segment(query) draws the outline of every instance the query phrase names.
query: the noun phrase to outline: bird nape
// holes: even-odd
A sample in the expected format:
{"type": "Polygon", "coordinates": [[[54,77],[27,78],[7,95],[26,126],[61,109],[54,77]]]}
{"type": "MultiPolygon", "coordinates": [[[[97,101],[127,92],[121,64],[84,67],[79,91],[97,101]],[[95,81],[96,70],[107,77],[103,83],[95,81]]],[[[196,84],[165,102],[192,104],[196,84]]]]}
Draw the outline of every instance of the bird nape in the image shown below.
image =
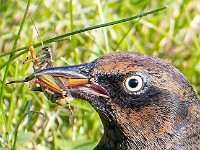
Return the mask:
{"type": "Polygon", "coordinates": [[[127,52],[116,52],[108,54],[89,63],[80,65],[50,68],[36,72],[34,76],[44,75],[51,72],[51,76],[64,76],[65,72],[69,72],[78,76],[76,77],[83,76],[88,79],[88,84],[86,85],[75,86],[70,88],[69,91],[74,98],[80,98],[90,103],[96,110],[100,117],[104,127],[104,134],[95,149],[98,150],[118,150],[149,149],[188,149],[192,150],[200,149],[200,104],[198,98],[188,80],[181,74],[179,70],[158,58],[137,53],[127,52]]]}

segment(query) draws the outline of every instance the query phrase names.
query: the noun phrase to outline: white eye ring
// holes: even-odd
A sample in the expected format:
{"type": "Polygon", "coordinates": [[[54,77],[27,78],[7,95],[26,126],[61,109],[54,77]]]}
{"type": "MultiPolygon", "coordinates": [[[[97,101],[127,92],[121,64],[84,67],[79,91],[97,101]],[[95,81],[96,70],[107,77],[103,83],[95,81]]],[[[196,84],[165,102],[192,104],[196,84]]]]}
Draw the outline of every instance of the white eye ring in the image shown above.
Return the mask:
{"type": "Polygon", "coordinates": [[[139,76],[136,75],[132,76],[126,79],[125,84],[126,88],[130,91],[132,92],[136,92],[140,90],[143,86],[143,79],[139,76]]]}

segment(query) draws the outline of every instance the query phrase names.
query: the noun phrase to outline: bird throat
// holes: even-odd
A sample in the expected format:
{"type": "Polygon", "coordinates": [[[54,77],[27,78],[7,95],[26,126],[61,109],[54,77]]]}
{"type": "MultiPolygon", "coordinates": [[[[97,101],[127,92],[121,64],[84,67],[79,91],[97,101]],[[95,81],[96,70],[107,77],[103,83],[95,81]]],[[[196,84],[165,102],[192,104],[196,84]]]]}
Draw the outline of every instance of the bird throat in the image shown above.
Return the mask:
{"type": "Polygon", "coordinates": [[[102,149],[112,149],[121,150],[126,149],[124,150],[131,149],[144,149],[148,147],[152,148],[165,148],[166,144],[174,134],[172,127],[173,123],[173,113],[169,112],[172,110],[166,110],[164,111],[159,109],[154,105],[147,108],[142,109],[138,112],[137,110],[130,109],[123,112],[119,112],[116,110],[123,110],[119,105],[117,107],[113,108],[112,112],[118,112],[115,116],[114,120],[118,120],[115,122],[107,116],[103,114],[99,113],[101,119],[104,126],[104,134],[99,143],[96,147],[95,150],[102,149]],[[162,117],[166,114],[162,113],[165,112],[169,117],[162,117]],[[154,114],[162,114],[160,116],[154,114]]]}

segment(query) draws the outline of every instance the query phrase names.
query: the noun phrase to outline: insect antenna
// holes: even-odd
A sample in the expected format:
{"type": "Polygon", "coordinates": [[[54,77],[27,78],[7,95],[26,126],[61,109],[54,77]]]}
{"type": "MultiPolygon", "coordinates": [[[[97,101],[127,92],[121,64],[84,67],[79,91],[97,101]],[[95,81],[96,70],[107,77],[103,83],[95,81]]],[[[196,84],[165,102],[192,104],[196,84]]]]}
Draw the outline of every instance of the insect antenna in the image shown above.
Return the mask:
{"type": "Polygon", "coordinates": [[[38,30],[33,20],[33,19],[29,13],[28,14],[30,19],[33,24],[34,27],[37,33],[39,39],[41,43],[42,47],[44,47],[44,44],[42,40],[38,30]]]}
{"type": "Polygon", "coordinates": [[[28,76],[23,80],[16,80],[10,81],[6,83],[6,87],[8,84],[18,83],[27,82],[35,78],[34,74],[30,74],[32,75],[28,76]]]}

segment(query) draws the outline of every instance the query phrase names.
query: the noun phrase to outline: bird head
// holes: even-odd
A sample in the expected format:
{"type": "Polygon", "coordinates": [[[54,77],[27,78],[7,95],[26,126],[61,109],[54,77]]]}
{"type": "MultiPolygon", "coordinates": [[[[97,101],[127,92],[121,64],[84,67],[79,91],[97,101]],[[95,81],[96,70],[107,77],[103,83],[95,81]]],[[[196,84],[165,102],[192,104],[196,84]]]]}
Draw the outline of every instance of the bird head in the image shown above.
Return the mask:
{"type": "Polygon", "coordinates": [[[134,144],[139,148],[142,148],[145,144],[149,143],[152,145],[156,143],[160,144],[176,134],[176,132],[180,127],[187,122],[187,118],[189,111],[188,106],[196,101],[196,95],[188,80],[174,67],[158,58],[138,53],[126,52],[114,52],[101,57],[89,63],[72,66],[50,68],[37,72],[36,71],[36,76],[50,73],[53,76],[65,76],[73,78],[84,78],[88,79],[88,84],[86,85],[75,86],[69,89],[70,92],[73,97],[82,99],[90,103],[98,113],[104,126],[105,132],[100,142],[97,147],[102,148],[112,148],[117,147],[122,149],[126,149],[134,144]]]}

